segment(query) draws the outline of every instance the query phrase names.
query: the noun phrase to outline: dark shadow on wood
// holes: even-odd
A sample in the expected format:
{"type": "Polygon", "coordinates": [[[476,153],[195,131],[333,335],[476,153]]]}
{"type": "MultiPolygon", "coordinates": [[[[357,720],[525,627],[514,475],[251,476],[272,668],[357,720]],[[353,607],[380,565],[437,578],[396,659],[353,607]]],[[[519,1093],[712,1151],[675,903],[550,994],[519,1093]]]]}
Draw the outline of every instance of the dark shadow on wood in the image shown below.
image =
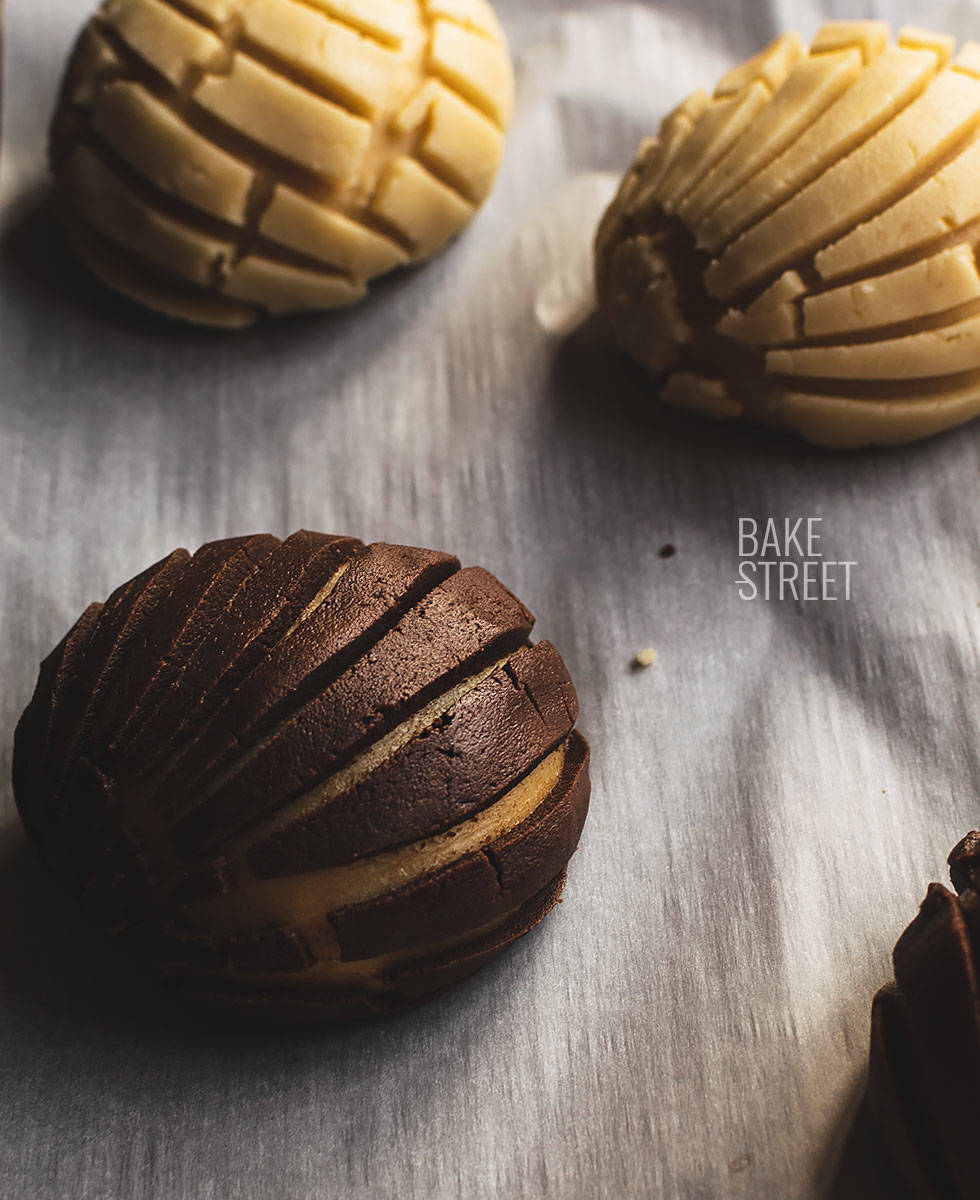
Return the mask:
{"type": "Polygon", "coordinates": [[[866,1084],[863,1083],[856,1105],[852,1110],[828,1157],[828,1174],[825,1189],[821,1192],[822,1200],[912,1200],[911,1194],[896,1173],[887,1155],[880,1135],[871,1113],[866,1084]]]}
{"type": "Polygon", "coordinates": [[[212,1016],[191,1011],[168,992],[146,971],[123,958],[103,935],[87,926],[78,909],[45,870],[16,826],[7,826],[0,837],[0,997],[18,1029],[75,1026],[93,1031],[102,1025],[123,1029],[204,1031],[215,1026],[212,1016]]]}
{"type": "MultiPolygon", "coordinates": [[[[86,1041],[111,1043],[130,1040],[186,1046],[220,1040],[226,1046],[240,1041],[243,1049],[253,1043],[288,1038],[377,1038],[380,1030],[414,1040],[413,1021],[439,1024],[441,1007],[458,1005],[480,1009],[501,985],[491,983],[492,976],[509,976],[521,955],[506,954],[459,984],[402,1013],[338,1025],[320,1024],[288,1026],[200,1008],[141,963],[122,954],[102,932],[87,925],[78,907],[40,863],[18,825],[6,825],[0,833],[0,1004],[17,1036],[29,1040],[50,1036],[53,1031],[86,1041]]],[[[520,942],[534,942],[535,929],[520,942]]]]}
{"type": "MultiPolygon", "coordinates": [[[[44,315],[45,324],[55,333],[60,323],[80,325],[94,336],[107,335],[117,351],[126,352],[128,342],[158,347],[162,342],[181,349],[206,353],[227,345],[234,345],[236,354],[248,357],[297,348],[314,341],[318,346],[343,343],[345,365],[349,362],[351,341],[357,346],[359,321],[365,305],[387,305],[394,330],[414,307],[425,303],[419,288],[412,289],[419,276],[433,269],[427,262],[399,270],[371,284],[369,295],[350,308],[299,313],[261,320],[245,330],[200,326],[159,315],[121,296],[99,280],[78,257],[59,221],[52,188],[41,188],[16,199],[10,207],[14,214],[0,242],[0,269],[8,285],[19,290],[21,303],[44,315]]],[[[366,350],[377,352],[373,342],[366,350]]]]}
{"type": "Polygon", "coordinates": [[[822,467],[832,461],[854,462],[854,453],[838,454],[810,445],[794,435],[738,421],[719,421],[661,402],[656,382],[612,343],[602,319],[595,313],[556,345],[552,366],[552,393],[560,405],[560,418],[570,433],[603,442],[627,439],[637,444],[650,461],[663,453],[684,455],[705,465],[706,460],[721,456],[777,463],[819,461],[822,467]]]}
{"type": "Polygon", "coordinates": [[[662,456],[680,457],[701,473],[717,464],[726,470],[733,461],[742,469],[747,465],[763,469],[768,466],[782,474],[818,469],[821,477],[845,485],[857,474],[856,467],[870,460],[904,473],[910,463],[925,461],[949,439],[963,433],[954,429],[906,446],[871,446],[840,451],[812,444],[794,432],[775,429],[739,420],[719,420],[662,402],[657,382],[614,345],[601,317],[595,313],[555,345],[551,371],[552,394],[557,410],[553,416],[572,437],[587,438],[602,448],[606,443],[633,445],[651,466],[662,456]]]}

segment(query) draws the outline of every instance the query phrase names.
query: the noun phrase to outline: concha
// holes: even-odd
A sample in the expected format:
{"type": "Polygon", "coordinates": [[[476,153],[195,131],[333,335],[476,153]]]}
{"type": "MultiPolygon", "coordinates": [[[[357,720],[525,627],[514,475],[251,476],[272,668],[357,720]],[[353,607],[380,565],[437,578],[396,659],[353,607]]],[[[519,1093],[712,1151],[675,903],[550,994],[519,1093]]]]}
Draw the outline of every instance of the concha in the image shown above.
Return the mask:
{"type": "Polygon", "coordinates": [[[889,1154],[907,1190],[918,1200],[970,1200],[977,1195],[976,1133],[980,1119],[980,833],[972,832],[957,845],[948,857],[955,894],[936,882],[930,885],[917,916],[898,940],[894,952],[895,981],[878,992],[873,1005],[870,1068],[870,1103],[889,1154]]]}
{"type": "Polygon", "coordinates": [[[369,279],[431,256],[470,221],[494,184],[513,101],[513,73],[502,29],[487,0],[106,0],[82,32],[71,59],[52,126],[51,157],[65,223],[82,258],[110,286],[150,308],[191,322],[229,326],[250,325],[260,314],[347,306],[363,296],[369,279]]]}
{"type": "Polygon", "coordinates": [[[722,79],[711,97],[697,91],[665,119],[657,137],[644,143],[598,230],[595,259],[598,301],[618,344],[661,382],[664,400],[721,417],[743,417],[795,431],[814,442],[836,447],[912,441],[969,420],[980,412],[980,284],[975,253],[980,222],[980,44],[966,43],[957,54],[952,38],[908,27],[890,47],[887,25],[877,22],[838,22],[823,27],[808,50],[795,33],[786,34],[722,79]]]}
{"type": "Polygon", "coordinates": [[[25,829],[44,862],[96,922],[184,991],[213,1005],[280,1020],[344,1019],[402,1009],[467,976],[537,924],[557,900],[586,815],[589,793],[587,744],[575,730],[577,696],[560,657],[551,644],[528,642],[534,617],[490,574],[442,553],[301,531],[284,541],[264,534],[209,543],[192,555],[179,549],[88,609],[45,662],[15,739],[14,788],[25,829]]]}

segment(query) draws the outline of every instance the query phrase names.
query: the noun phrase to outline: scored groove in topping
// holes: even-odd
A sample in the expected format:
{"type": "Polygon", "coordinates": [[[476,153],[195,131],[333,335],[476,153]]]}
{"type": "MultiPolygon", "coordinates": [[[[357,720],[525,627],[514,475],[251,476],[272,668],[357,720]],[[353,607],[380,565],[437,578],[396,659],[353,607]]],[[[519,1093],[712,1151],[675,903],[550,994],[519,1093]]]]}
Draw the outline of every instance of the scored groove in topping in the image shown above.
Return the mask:
{"type": "Polygon", "coordinates": [[[877,58],[809,128],[771,164],[705,219],[698,231],[699,245],[715,253],[780,206],[880,130],[920,95],[934,76],[939,65],[935,54],[898,47],[877,58]]]}
{"type": "Polygon", "coordinates": [[[956,53],[952,38],[906,27],[890,49],[881,23],[843,22],[824,27],[807,53],[788,34],[723,79],[711,100],[698,92],[666,118],[657,139],[645,143],[602,222],[595,242],[598,299],[621,346],[664,382],[664,399],[724,417],[748,416],[835,446],[914,440],[980,414],[978,311],[980,288],[975,252],[980,240],[980,205],[975,184],[980,156],[980,46],[969,42],[956,53]]]}
{"type": "Polygon", "coordinates": [[[370,278],[433,253],[469,221],[494,182],[512,105],[513,77],[502,31],[485,0],[130,0],[107,0],[79,38],[52,127],[52,161],[60,183],[69,231],[86,261],[114,287],[153,308],[207,323],[239,325],[259,313],[349,305],[362,296],[370,278]],[[102,206],[122,218],[117,222],[99,213],[102,206]]]}
{"type": "Polygon", "coordinates": [[[531,627],[530,616],[487,572],[469,567],[436,586],[364,655],[331,680],[322,682],[315,697],[263,730],[259,740],[246,747],[236,743],[233,760],[216,776],[212,776],[197,805],[178,820],[173,837],[178,844],[206,849],[212,842],[227,840],[271,806],[309,788],[327,773],[342,768],[377,738],[390,731],[399,716],[408,716],[479,667],[525,642],[531,627]]]}
{"type": "Polygon", "coordinates": [[[163,743],[174,749],[197,735],[219,705],[278,643],[291,637],[304,622],[309,620],[334,589],[359,546],[352,538],[315,538],[302,530],[277,546],[243,582],[221,615],[200,633],[190,656],[181,668],[174,687],[168,688],[156,704],[135,708],[110,745],[115,754],[139,762],[146,773],[157,768],[158,757],[155,747],[163,743]]]}
{"type": "Polygon", "coordinates": [[[733,146],[711,172],[684,198],[678,211],[686,221],[700,223],[737,189],[773,161],[805,131],[859,76],[863,62],[859,49],[854,47],[804,58],[796,63],[786,80],[760,114],[753,128],[753,145],[740,154],[733,146]]]}
{"type": "MultiPolygon", "coordinates": [[[[376,544],[358,552],[330,595],[291,633],[269,649],[244,679],[217,705],[193,742],[171,759],[168,773],[153,782],[152,796],[170,787],[176,795],[194,799],[197,788],[237,761],[239,755],[268,740],[275,729],[281,731],[331,684],[383,639],[422,598],[459,569],[458,560],[434,552],[376,544]]],[[[186,807],[170,801],[169,808],[186,807]]]]}
{"type": "Polygon", "coordinates": [[[279,849],[279,866],[282,873],[294,872],[297,861],[302,861],[305,869],[327,865],[336,856],[342,861],[347,853],[363,853],[372,839],[391,835],[394,825],[387,820],[383,830],[377,826],[378,812],[369,812],[362,838],[355,838],[356,847],[347,852],[341,848],[350,841],[352,832],[349,808],[339,820],[336,801],[346,793],[374,780],[381,769],[407,745],[424,733],[428,736],[436,724],[466,696],[505,663],[505,659],[482,670],[438,695],[434,700],[382,735],[344,767],[282,806],[269,818],[256,822],[224,848],[225,856],[233,859],[237,856],[253,871],[257,861],[266,863],[261,876],[273,876],[278,872],[269,869],[270,860],[275,863],[275,848],[279,849]],[[295,837],[291,844],[288,836],[291,832],[295,837]]]}
{"type": "Polygon", "coordinates": [[[220,983],[226,1001],[268,1008],[277,989],[316,992],[303,1011],[324,1014],[406,1004],[468,972],[535,923],[555,900],[584,821],[588,800],[587,747],[573,728],[578,710],[573,687],[554,647],[527,641],[534,618],[490,574],[434,552],[301,532],[282,542],[268,535],[209,543],[192,555],[178,550],[88,610],[46,661],[15,738],[14,791],[31,841],[92,916],[191,990],[220,983]]]}
{"type": "Polygon", "coordinates": [[[117,731],[112,743],[125,742],[142,719],[181,679],[183,671],[198,645],[277,546],[277,538],[265,537],[232,539],[203,547],[186,566],[180,585],[172,590],[168,599],[168,608],[173,621],[156,621],[152,636],[146,634],[128,654],[126,668],[128,677],[102,705],[99,720],[92,726],[91,735],[101,737],[103,729],[117,731]]]}
{"type": "Polygon", "coordinates": [[[435,838],[414,843],[397,850],[378,853],[349,865],[306,871],[300,874],[240,883],[235,890],[191,907],[191,916],[210,929],[237,929],[290,924],[373,901],[393,890],[410,885],[420,877],[430,875],[481,848],[528,819],[557,787],[564,763],[564,753],[560,749],[552,753],[506,795],[474,817],[435,838]]]}

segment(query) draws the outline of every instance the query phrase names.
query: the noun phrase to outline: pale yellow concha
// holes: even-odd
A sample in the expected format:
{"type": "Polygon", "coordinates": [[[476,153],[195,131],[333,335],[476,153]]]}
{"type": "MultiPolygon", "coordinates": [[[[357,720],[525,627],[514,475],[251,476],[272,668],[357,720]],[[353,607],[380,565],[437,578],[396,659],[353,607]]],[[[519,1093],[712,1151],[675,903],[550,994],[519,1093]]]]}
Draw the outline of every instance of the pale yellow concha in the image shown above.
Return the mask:
{"type": "Polygon", "coordinates": [[[877,22],[842,22],[825,26],[807,51],[796,34],[787,34],[723,78],[712,97],[697,92],[665,119],[658,136],[642,145],[598,231],[595,274],[600,305],[620,346],[661,380],[666,400],[723,417],[745,417],[797,431],[813,442],[839,447],[908,442],[965,422],[980,413],[980,282],[975,249],[980,241],[980,45],[968,43],[957,52],[951,38],[906,28],[890,47],[887,26],[877,22]]]}
{"type": "Polygon", "coordinates": [[[189,321],[232,326],[249,324],[261,314],[345,306],[364,296],[368,279],[433,254],[470,221],[494,183],[513,100],[513,72],[500,24],[486,0],[107,0],[82,32],[70,63],[52,129],[52,161],[69,230],[82,258],[111,286],[151,308],[189,321]]]}

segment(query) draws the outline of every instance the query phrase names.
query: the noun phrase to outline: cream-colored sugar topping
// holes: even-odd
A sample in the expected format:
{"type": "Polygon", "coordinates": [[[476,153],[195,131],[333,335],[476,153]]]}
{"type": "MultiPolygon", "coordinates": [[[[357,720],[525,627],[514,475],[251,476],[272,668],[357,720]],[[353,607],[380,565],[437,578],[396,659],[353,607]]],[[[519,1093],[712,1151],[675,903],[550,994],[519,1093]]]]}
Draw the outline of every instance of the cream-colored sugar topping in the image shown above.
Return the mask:
{"type": "Polygon", "coordinates": [[[313,201],[306,196],[284,185],[275,188],[273,197],[262,217],[259,228],[263,235],[310,258],[317,259],[337,268],[354,278],[369,278],[409,261],[407,253],[389,237],[378,233],[338,211],[313,201]]]}
{"type": "Polygon", "coordinates": [[[797,54],[789,36],[726,75],[709,102],[682,105],[664,120],[658,137],[643,147],[601,224],[595,248],[599,297],[621,346],[662,380],[663,399],[718,416],[747,415],[835,446],[914,440],[973,417],[978,403],[974,374],[980,371],[980,187],[980,46],[910,26],[888,48],[887,27],[878,22],[833,22],[818,33],[808,53],[797,54]],[[771,91],[758,103],[763,79],[771,91]]]}
{"type": "Polygon", "coordinates": [[[88,148],[79,146],[65,167],[64,178],[72,191],[76,210],[101,234],[178,277],[207,286],[221,263],[230,259],[234,248],[229,241],[204,235],[146,203],[108,166],[88,148]]]}
{"type": "Polygon", "coordinates": [[[852,449],[871,443],[889,445],[910,442],[950,429],[980,415],[980,383],[975,382],[962,390],[923,395],[907,400],[874,400],[790,392],[780,393],[775,401],[775,411],[812,441],[837,449],[852,449]]]}
{"type": "Polygon", "coordinates": [[[671,168],[663,177],[657,193],[657,200],[668,214],[674,213],[687,193],[746,131],[766,107],[771,94],[767,84],[759,80],[753,80],[742,93],[732,94],[713,100],[679,149],[671,168]]]}
{"type": "Polygon", "coordinates": [[[238,55],[229,74],[206,77],[193,94],[196,102],[226,124],[268,150],[284,157],[314,175],[338,183],[345,183],[358,171],[370,140],[371,126],[368,120],[349,112],[338,104],[321,98],[253,60],[238,55]]]}
{"type": "Polygon", "coordinates": [[[929,258],[921,259],[904,268],[806,298],[803,303],[804,332],[809,337],[823,337],[916,320],[980,300],[980,281],[975,254],[972,247],[960,244],[929,258]]]}
{"type": "Polygon", "coordinates": [[[451,235],[453,229],[468,220],[472,213],[471,205],[456,190],[442,182],[412,157],[403,156],[390,165],[374,197],[372,211],[400,232],[423,256],[431,254],[440,248],[451,235]]]}
{"type": "Polygon", "coordinates": [[[359,115],[373,117],[384,108],[396,79],[399,59],[397,50],[382,45],[341,21],[333,20],[292,0],[250,0],[242,15],[244,36],[260,48],[277,56],[341,103],[352,106],[359,115]]]}
{"type": "Polygon", "coordinates": [[[914,98],[923,91],[939,66],[935,53],[896,48],[875,59],[833,105],[773,163],[722,204],[696,229],[699,244],[715,252],[740,232],[798,193],[800,189],[848,154],[886,124],[914,98]]]}
{"type": "MultiPolygon", "coordinates": [[[[71,63],[64,105],[53,122],[53,155],[65,202],[80,220],[91,221],[100,184],[89,178],[84,211],[63,168],[78,146],[120,168],[130,210],[118,236],[105,218],[94,223],[100,235],[140,254],[145,270],[161,259],[162,222],[176,222],[183,236],[200,244],[166,260],[166,275],[148,280],[139,297],[169,296],[164,312],[180,314],[180,292],[172,294],[171,282],[251,302],[253,314],[335,306],[360,299],[370,278],[434,253],[468,224],[493,187],[513,102],[513,72],[498,20],[485,0],[108,0],[85,29],[71,63]],[[230,245],[226,268],[203,274],[199,264],[211,260],[225,224],[230,245]],[[139,204],[148,208],[142,224],[153,231],[146,248],[133,245],[139,204]]],[[[186,319],[197,320],[213,307],[187,302],[186,319]]],[[[105,203],[122,204],[114,179],[105,203]]]]}
{"type": "Polygon", "coordinates": [[[109,0],[99,14],[106,25],[132,50],[176,87],[182,86],[192,68],[206,69],[210,64],[216,64],[223,58],[225,47],[221,39],[204,27],[180,13],[164,0],[109,0]]]}
{"type": "Polygon", "coordinates": [[[811,46],[811,55],[817,56],[822,54],[836,52],[848,47],[856,47],[861,53],[863,62],[867,64],[884,52],[888,44],[890,30],[886,21],[835,21],[827,24],[820,29],[811,46]]]}
{"type": "Polygon", "coordinates": [[[878,341],[770,351],[766,359],[767,368],[773,374],[855,380],[866,379],[900,380],[958,374],[980,366],[980,315],[939,328],[878,341]]]}
{"type": "Polygon", "coordinates": [[[980,173],[980,141],[974,140],[947,165],[893,205],[858,226],[835,243],[815,254],[815,266],[824,280],[831,281],[843,275],[873,270],[880,264],[904,255],[925,252],[930,243],[949,236],[964,233],[970,224],[980,220],[980,189],[975,185],[980,173]]]}
{"type": "Polygon", "coordinates": [[[730,247],[706,272],[705,278],[710,294],[725,298],[777,271],[794,260],[820,248],[898,198],[927,173],[957,141],[980,124],[980,80],[948,69],[912,104],[864,144],[826,170],[824,174],[730,247]]]}
{"type": "Polygon", "coordinates": [[[165,278],[147,273],[137,258],[116,243],[100,236],[90,224],[67,216],[66,223],[70,239],[82,261],[115,291],[137,304],[166,316],[224,329],[242,329],[254,323],[258,314],[254,307],[208,291],[192,291],[165,278]]]}
{"type": "Polygon", "coordinates": [[[138,174],[162,190],[204,211],[236,225],[245,223],[247,200],[255,177],[250,168],[192,129],[168,107],[145,89],[129,80],[110,84],[101,90],[93,105],[92,122],[95,132],[138,174]]]}
{"type": "Polygon", "coordinates": [[[259,255],[248,255],[240,260],[228,271],[224,291],[229,296],[261,304],[271,313],[276,314],[305,309],[327,309],[346,306],[361,298],[364,289],[341,275],[332,275],[292,265],[259,255]]]}
{"type": "Polygon", "coordinates": [[[857,48],[848,47],[837,51],[805,58],[798,62],[782,87],[762,112],[755,126],[752,145],[740,151],[734,146],[717,166],[686,198],[679,209],[685,221],[696,222],[754,175],[776,158],[791,144],[857,79],[862,67],[861,53],[857,48]]]}

